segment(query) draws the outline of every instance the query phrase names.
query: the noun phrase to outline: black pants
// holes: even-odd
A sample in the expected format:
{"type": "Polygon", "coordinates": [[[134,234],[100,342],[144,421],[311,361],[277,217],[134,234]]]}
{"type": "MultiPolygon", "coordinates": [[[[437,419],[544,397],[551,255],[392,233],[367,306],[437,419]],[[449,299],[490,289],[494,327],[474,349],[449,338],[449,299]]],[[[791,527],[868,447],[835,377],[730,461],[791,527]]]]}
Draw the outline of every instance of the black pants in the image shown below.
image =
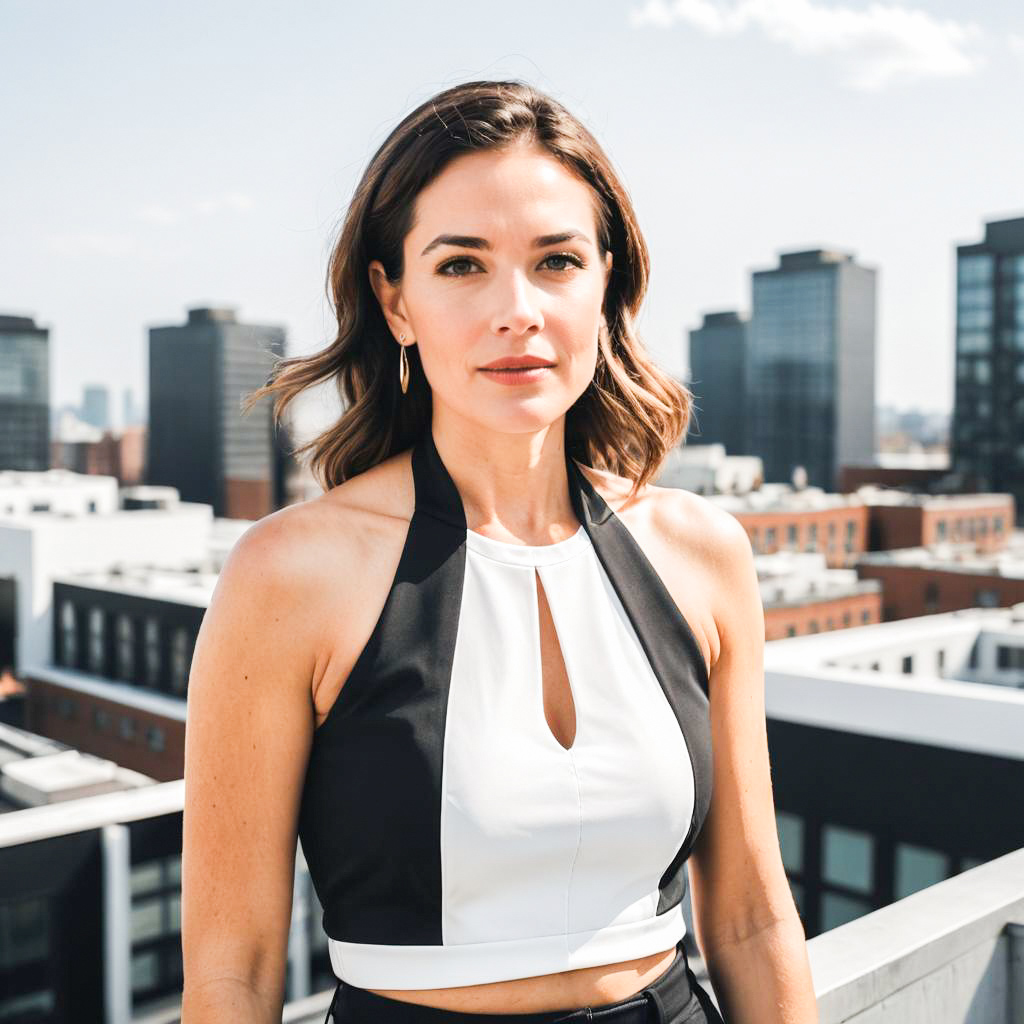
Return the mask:
{"type": "Polygon", "coordinates": [[[668,969],[646,988],[622,1000],[601,1006],[536,1013],[490,1014],[470,1013],[429,1007],[384,997],[339,981],[324,1024],[555,1024],[596,1021],[602,1024],[725,1024],[706,991],[701,987],[689,966],[681,939],[674,960],[668,969]]]}

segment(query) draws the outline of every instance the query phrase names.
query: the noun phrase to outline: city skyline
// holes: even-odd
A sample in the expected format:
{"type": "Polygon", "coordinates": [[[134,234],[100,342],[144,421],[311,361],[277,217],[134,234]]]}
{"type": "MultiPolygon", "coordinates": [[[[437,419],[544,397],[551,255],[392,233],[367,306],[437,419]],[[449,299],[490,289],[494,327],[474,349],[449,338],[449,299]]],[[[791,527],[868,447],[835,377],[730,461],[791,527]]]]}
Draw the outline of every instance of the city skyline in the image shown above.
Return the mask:
{"type": "Polygon", "coordinates": [[[631,4],[606,1],[582,9],[521,5],[514,11],[465,12],[440,35],[428,10],[403,9],[404,34],[395,39],[389,5],[341,12],[301,3],[284,17],[268,5],[178,5],[173,13],[112,2],[64,10],[55,33],[48,5],[6,4],[0,18],[9,46],[7,74],[20,83],[19,100],[0,107],[0,122],[8,145],[0,209],[7,228],[0,242],[0,312],[29,316],[51,331],[52,404],[78,401],[83,385],[103,381],[116,394],[129,387],[146,406],[146,339],[149,328],[181,321],[190,306],[232,306],[243,321],[284,326],[291,354],[312,352],[330,340],[333,322],[323,289],[327,256],[353,187],[373,151],[402,116],[438,89],[471,78],[524,78],[562,101],[593,130],[623,177],[651,250],[653,278],[638,327],[652,354],[670,372],[685,372],[685,338],[707,312],[751,309],[751,273],[774,265],[782,251],[837,248],[879,271],[877,403],[948,412],[953,396],[956,245],[981,239],[985,222],[1022,214],[1024,142],[1013,135],[1014,101],[1024,83],[1024,19],[990,2],[974,6],[969,21],[952,2],[881,4],[783,0],[767,5],[689,0],[631,4]]]}

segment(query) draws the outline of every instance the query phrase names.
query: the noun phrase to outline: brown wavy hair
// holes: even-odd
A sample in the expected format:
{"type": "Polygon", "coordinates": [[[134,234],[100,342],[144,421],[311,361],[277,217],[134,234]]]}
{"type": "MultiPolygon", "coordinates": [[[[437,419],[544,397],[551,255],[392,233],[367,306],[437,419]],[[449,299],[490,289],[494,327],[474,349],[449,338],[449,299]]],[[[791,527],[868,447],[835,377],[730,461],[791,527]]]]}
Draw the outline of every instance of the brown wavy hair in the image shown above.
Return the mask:
{"type": "Polygon", "coordinates": [[[633,327],[649,280],[649,255],[628,194],[600,145],[584,125],[555,100],[522,81],[475,80],[449,87],[415,108],[393,130],[369,162],[354,193],[329,260],[326,289],[339,325],[335,339],[318,354],[278,359],[267,384],[245,397],[243,412],[266,395],[274,395],[273,418],[279,423],[285,409],[305,388],[333,378],[343,402],[343,413],[333,425],[291,453],[300,457],[311,451],[310,470],[325,491],[413,445],[431,421],[432,397],[415,344],[408,347],[409,381],[406,395],[399,387],[398,349],[369,282],[368,262],[379,259],[392,283],[403,277],[403,242],[411,227],[416,197],[455,157],[476,151],[505,149],[519,143],[538,144],[594,190],[598,219],[598,246],[602,258],[611,249],[614,259],[604,300],[595,378],[566,414],[565,450],[580,463],[633,479],[633,494],[656,474],[667,453],[686,432],[693,400],[687,388],[653,364],[633,327]]]}

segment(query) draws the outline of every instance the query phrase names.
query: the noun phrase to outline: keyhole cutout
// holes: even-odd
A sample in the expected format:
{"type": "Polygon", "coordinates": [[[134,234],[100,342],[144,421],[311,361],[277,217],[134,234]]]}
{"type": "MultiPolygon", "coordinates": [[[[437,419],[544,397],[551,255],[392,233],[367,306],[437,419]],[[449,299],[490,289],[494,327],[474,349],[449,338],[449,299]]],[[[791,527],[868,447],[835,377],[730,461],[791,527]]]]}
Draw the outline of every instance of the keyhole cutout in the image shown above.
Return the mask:
{"type": "Polygon", "coordinates": [[[575,740],[576,728],[576,717],[573,697],[553,620],[539,574],[535,567],[534,572],[537,588],[544,715],[549,729],[556,741],[566,750],[570,750],[575,740]]]}

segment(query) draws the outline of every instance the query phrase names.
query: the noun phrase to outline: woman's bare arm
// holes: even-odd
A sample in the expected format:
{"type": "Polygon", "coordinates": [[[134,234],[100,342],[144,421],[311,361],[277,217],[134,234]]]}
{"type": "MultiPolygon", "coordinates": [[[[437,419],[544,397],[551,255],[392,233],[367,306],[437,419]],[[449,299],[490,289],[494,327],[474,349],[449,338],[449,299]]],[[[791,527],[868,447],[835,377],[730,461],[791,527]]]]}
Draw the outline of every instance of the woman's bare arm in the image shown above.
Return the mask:
{"type": "Polygon", "coordinates": [[[257,521],[238,541],[224,565],[199,632],[189,680],[185,745],[182,936],[184,967],[182,1024],[280,1024],[283,1003],[299,802],[313,731],[312,681],[318,668],[316,549],[306,528],[310,513],[294,507],[257,521]]]}
{"type": "Polygon", "coordinates": [[[698,941],[726,1020],[733,1024],[816,1024],[818,1016],[805,939],[782,862],[775,819],[766,730],[764,692],[764,615],[750,542],[740,522],[719,509],[708,523],[709,547],[713,561],[715,615],[721,650],[710,674],[713,769],[713,796],[708,815],[689,862],[694,920],[698,941]]]}

